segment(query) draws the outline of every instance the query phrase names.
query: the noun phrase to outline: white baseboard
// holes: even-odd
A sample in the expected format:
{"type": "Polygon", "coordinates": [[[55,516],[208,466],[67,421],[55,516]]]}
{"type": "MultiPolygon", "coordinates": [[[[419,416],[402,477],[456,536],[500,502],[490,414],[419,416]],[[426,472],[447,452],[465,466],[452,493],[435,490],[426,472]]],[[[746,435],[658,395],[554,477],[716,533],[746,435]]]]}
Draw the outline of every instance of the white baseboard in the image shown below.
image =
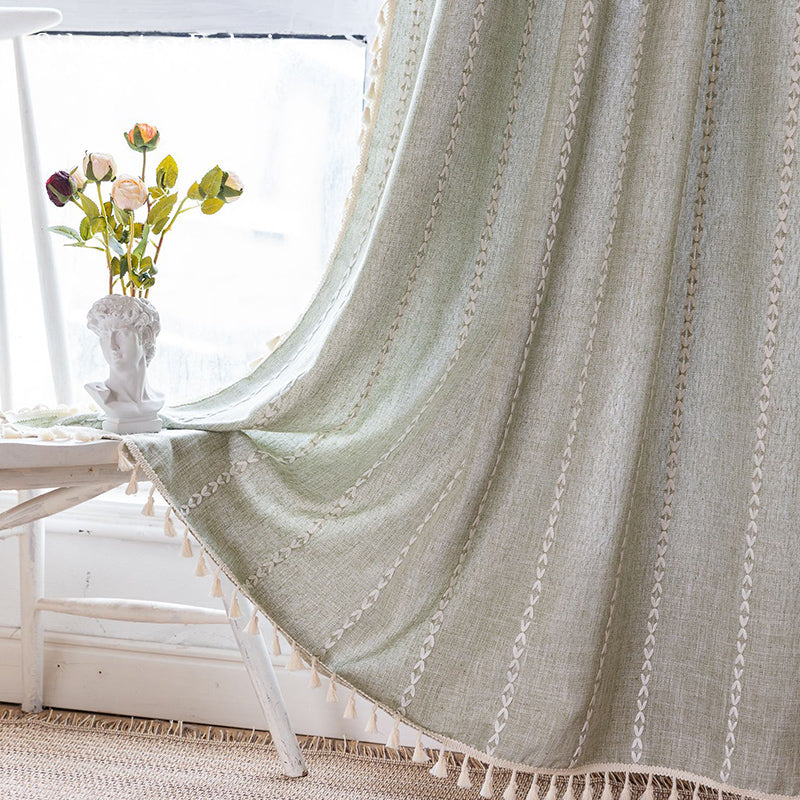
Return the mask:
{"type": "MultiPolygon", "coordinates": [[[[44,675],[44,702],[46,706],[128,716],[173,720],[234,727],[264,729],[265,722],[238,651],[53,632],[46,635],[44,675]]],[[[349,693],[340,688],[337,705],[326,703],[327,680],[316,691],[308,688],[309,674],[307,670],[293,672],[285,669],[287,657],[273,658],[280,686],[296,733],[384,743],[391,728],[390,717],[379,711],[377,736],[363,732],[371,707],[357,698],[358,719],[342,719],[349,693]]],[[[0,626],[0,702],[19,703],[21,695],[20,641],[18,628],[0,626]]],[[[401,728],[401,742],[412,746],[417,736],[409,729],[401,728]]],[[[425,746],[436,746],[426,736],[425,746]]]]}

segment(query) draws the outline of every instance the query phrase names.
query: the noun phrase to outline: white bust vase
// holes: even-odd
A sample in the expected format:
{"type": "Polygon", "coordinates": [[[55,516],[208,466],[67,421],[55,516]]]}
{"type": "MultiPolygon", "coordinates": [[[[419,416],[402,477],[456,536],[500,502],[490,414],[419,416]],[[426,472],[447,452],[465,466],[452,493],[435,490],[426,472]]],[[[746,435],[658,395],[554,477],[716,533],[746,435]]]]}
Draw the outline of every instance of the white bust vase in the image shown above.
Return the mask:
{"type": "Polygon", "coordinates": [[[159,432],[163,426],[157,414],[164,404],[164,394],[153,391],[147,382],[146,369],[155,352],[155,340],[160,330],[159,314],[147,299],[110,294],[94,302],[87,316],[87,327],[99,337],[103,355],[109,366],[109,376],[105,381],[85,384],[87,391],[106,414],[102,429],[119,434],[159,432]]]}

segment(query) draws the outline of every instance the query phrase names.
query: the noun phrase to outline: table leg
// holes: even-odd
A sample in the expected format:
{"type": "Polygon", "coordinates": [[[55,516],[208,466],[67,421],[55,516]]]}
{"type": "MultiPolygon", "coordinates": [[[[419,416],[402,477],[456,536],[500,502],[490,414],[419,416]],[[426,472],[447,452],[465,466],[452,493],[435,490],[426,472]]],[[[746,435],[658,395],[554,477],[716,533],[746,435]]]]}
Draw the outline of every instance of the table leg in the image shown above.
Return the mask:
{"type": "MultiPolygon", "coordinates": [[[[37,520],[25,526],[19,540],[20,593],[21,623],[22,711],[37,712],[42,710],[44,632],[42,614],[36,608],[36,603],[44,594],[45,561],[44,548],[44,520],[37,520]]],[[[34,492],[29,490],[18,491],[18,497],[20,502],[34,498],[34,492]]]]}

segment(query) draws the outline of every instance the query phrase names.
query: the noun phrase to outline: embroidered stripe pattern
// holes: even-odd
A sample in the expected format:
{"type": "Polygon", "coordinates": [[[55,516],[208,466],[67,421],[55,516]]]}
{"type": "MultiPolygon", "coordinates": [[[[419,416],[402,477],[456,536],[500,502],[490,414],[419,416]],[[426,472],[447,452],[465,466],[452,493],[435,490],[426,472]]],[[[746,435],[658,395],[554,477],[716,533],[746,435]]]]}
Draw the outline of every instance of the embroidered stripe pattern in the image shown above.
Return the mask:
{"type": "MultiPolygon", "coordinates": [[[[512,98],[508,108],[508,116],[486,216],[486,222],[480,238],[479,250],[456,343],[445,368],[433,390],[399,437],[344,493],[334,504],[325,516],[313,522],[308,529],[285,546],[274,552],[247,580],[247,585],[252,588],[295,551],[303,547],[328,521],[337,517],[354,502],[357,492],[403,443],[429,408],[449,377],[460,356],[460,352],[468,339],[471,325],[477,311],[477,302],[482,290],[484,273],[488,260],[488,247],[499,208],[499,199],[502,186],[502,180],[508,161],[518,101],[519,84],[525,57],[517,63],[518,73],[515,77],[512,98]]],[[[529,19],[523,37],[525,45],[520,52],[527,54],[527,43],[530,39],[532,28],[531,14],[534,0],[530,0],[529,19]]]]}
{"type": "Polygon", "coordinates": [[[782,286],[781,274],[785,256],[784,250],[787,236],[787,223],[793,179],[793,165],[795,154],[795,139],[798,123],[798,103],[800,99],[800,1],[795,8],[795,22],[790,70],[791,82],[784,128],[783,162],[780,177],[780,190],[768,295],[765,338],[763,348],[764,359],[761,374],[755,444],[752,459],[751,495],[748,506],[749,520],[745,534],[745,550],[738,621],[739,627],[736,645],[737,653],[734,661],[723,763],[720,772],[720,778],[724,783],[729,781],[736,744],[735,734],[739,718],[738,707],[742,693],[750,607],[749,601],[753,588],[753,571],[755,564],[755,547],[758,534],[758,521],[761,504],[760,495],[763,483],[763,463],[765,455],[771,397],[770,383],[774,370],[773,356],[777,342],[777,330],[780,309],[779,304],[782,286]]]}
{"type": "MultiPolygon", "coordinates": [[[[595,315],[591,324],[596,328],[598,301],[602,299],[602,290],[608,270],[609,261],[612,249],[627,160],[627,151],[631,136],[631,127],[635,110],[639,76],[649,7],[649,2],[643,2],[641,10],[637,46],[634,56],[629,93],[617,173],[617,179],[613,193],[611,214],[606,243],[595,315]]],[[[622,541],[612,594],[610,599],[607,619],[599,661],[592,692],[583,726],[579,735],[579,740],[569,766],[574,767],[580,757],[588,732],[601,682],[604,665],[621,577],[627,534],[627,524],[622,541]]],[[[587,346],[591,344],[594,334],[592,330],[587,346]]],[[[635,496],[635,480],[633,491],[635,496]]]]}
{"type": "Polygon", "coordinates": [[[369,377],[356,402],[343,421],[332,428],[319,432],[297,451],[281,460],[289,464],[306,454],[331,434],[340,431],[356,418],[363,404],[369,395],[388,357],[408,306],[421,268],[426,258],[451,172],[451,165],[462,124],[462,116],[466,103],[469,85],[474,69],[474,64],[480,43],[480,31],[485,15],[485,0],[480,0],[475,9],[472,20],[472,29],[469,37],[467,58],[462,69],[461,82],[456,99],[456,106],[450,129],[450,137],[445,150],[436,188],[415,260],[407,279],[407,285],[399,303],[377,360],[370,373],[369,377]]]}
{"type": "Polygon", "coordinates": [[[230,462],[229,468],[220,474],[213,480],[205,484],[199,492],[193,494],[185,504],[180,507],[181,514],[186,517],[190,511],[199,507],[203,501],[217,493],[221,487],[228,484],[235,477],[241,476],[252,465],[264,460],[268,457],[266,453],[254,449],[245,458],[230,462]]]}
{"type": "Polygon", "coordinates": [[[349,614],[345,621],[328,639],[322,651],[317,654],[320,659],[324,658],[327,652],[341,639],[345,632],[354,626],[361,618],[364,612],[374,606],[383,590],[389,583],[428,523],[437,512],[441,504],[445,500],[463,472],[466,462],[462,461],[459,467],[439,496],[393,562],[382,575],[375,588],[363,598],[359,607],[349,614]]]}
{"type": "MultiPolygon", "coordinates": [[[[567,473],[571,463],[571,455],[583,402],[583,392],[586,385],[594,340],[604,293],[605,282],[608,272],[608,259],[604,259],[603,267],[595,299],[592,319],[584,353],[584,361],[579,380],[578,390],[572,405],[566,445],[562,457],[561,472],[556,483],[555,498],[550,510],[548,525],[536,567],[536,577],[530,592],[527,605],[520,620],[520,629],[512,646],[512,657],[506,672],[506,683],[501,693],[500,706],[494,721],[494,732],[488,741],[486,750],[489,755],[493,754],[499,744],[501,735],[508,722],[523,659],[528,645],[527,632],[533,620],[534,609],[541,595],[542,583],[548,564],[548,554],[554,542],[556,529],[561,509],[561,500],[566,487],[567,473]]],[[[578,41],[578,54],[573,70],[573,83],[569,98],[569,112],[562,149],[562,163],[553,210],[560,213],[561,202],[571,150],[571,140],[577,124],[577,112],[581,98],[581,87],[586,69],[586,56],[589,49],[594,12],[594,3],[590,0],[584,3],[581,15],[581,28],[578,41]]],[[[548,257],[551,253],[557,232],[557,216],[551,221],[551,231],[548,235],[548,257]]]]}
{"type": "Polygon", "coordinates": [[[722,28],[725,11],[725,0],[717,0],[714,12],[714,23],[708,68],[699,163],[695,200],[695,212],[684,306],[684,312],[672,417],[672,425],[666,462],[666,478],[663,493],[663,503],[660,518],[660,534],[657,542],[645,643],[643,647],[643,658],[631,749],[632,763],[639,763],[643,752],[643,740],[646,721],[645,713],[649,698],[649,685],[652,673],[657,631],[660,617],[660,607],[663,594],[662,582],[665,575],[669,536],[677,474],[682,422],[695,308],[695,297],[699,271],[706,204],[706,194],[717,91],[717,79],[720,65],[719,56],[722,40],[722,28]]]}

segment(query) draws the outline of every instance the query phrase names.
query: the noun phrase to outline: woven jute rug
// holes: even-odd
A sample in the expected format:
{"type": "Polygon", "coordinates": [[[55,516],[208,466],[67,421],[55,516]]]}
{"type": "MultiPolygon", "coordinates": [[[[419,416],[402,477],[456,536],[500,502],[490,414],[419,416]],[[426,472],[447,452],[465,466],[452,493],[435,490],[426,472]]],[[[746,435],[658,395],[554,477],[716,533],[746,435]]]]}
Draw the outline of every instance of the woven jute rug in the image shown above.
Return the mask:
{"type": "MultiPolygon", "coordinates": [[[[16,707],[0,706],[0,799],[5,800],[252,800],[386,800],[478,797],[477,789],[469,792],[458,788],[453,780],[439,780],[428,773],[429,765],[413,764],[409,747],[393,751],[381,746],[312,737],[300,737],[310,774],[302,779],[284,778],[268,733],[51,710],[36,714],[24,714],[16,707]]],[[[476,766],[472,783],[480,788],[484,770],[476,766]]]]}

